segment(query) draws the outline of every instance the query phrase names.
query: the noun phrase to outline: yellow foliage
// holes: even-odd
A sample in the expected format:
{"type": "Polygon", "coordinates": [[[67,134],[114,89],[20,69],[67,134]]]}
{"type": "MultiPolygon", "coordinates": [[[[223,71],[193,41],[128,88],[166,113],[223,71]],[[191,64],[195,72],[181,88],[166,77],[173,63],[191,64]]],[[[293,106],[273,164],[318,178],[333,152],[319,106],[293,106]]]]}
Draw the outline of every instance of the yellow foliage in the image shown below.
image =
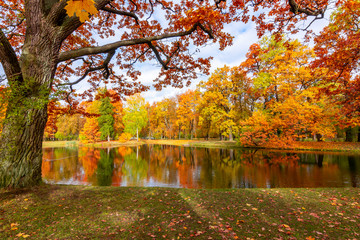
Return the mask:
{"type": "Polygon", "coordinates": [[[86,22],[84,21],[89,20],[89,14],[92,15],[96,14],[98,11],[95,6],[95,2],[92,0],[69,0],[67,3],[67,5],[64,9],[66,10],[68,15],[71,16],[75,15],[79,17],[79,20],[82,22],[86,22]]]}
{"type": "Polygon", "coordinates": [[[130,133],[124,133],[126,132],[122,133],[120,137],[119,138],[120,143],[121,142],[125,142],[129,141],[132,136],[130,133]]]}

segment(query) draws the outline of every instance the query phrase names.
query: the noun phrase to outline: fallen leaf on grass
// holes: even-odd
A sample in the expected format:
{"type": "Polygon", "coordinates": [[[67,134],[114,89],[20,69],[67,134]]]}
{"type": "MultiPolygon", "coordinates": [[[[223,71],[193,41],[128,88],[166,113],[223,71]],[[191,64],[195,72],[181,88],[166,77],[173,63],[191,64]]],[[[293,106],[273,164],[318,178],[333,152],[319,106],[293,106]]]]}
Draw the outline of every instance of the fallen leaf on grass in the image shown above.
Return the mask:
{"type": "Polygon", "coordinates": [[[319,217],[316,213],[312,213],[308,214],[316,218],[320,218],[319,217]]]}
{"type": "Polygon", "coordinates": [[[11,230],[13,231],[19,229],[16,227],[20,225],[17,223],[11,223],[11,230]]]}
{"type": "Polygon", "coordinates": [[[28,238],[30,235],[22,233],[19,233],[16,235],[17,237],[28,238]]]}

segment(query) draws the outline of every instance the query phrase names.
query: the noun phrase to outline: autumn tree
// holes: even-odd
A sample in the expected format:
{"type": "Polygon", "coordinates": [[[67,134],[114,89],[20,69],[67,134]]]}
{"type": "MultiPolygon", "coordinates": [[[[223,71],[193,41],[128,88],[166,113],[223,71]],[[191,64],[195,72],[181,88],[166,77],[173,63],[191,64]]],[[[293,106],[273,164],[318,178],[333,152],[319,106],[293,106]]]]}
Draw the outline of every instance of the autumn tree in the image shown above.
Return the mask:
{"type": "Polygon", "coordinates": [[[123,104],[121,100],[118,100],[112,103],[113,107],[114,125],[114,129],[115,137],[116,139],[123,133],[124,127],[123,120],[123,104]]]}
{"type": "Polygon", "coordinates": [[[151,131],[154,136],[162,138],[164,137],[171,138],[175,137],[177,133],[176,116],[177,104],[175,98],[167,98],[161,101],[153,103],[149,110],[149,125],[151,131]]]}
{"type": "Polygon", "coordinates": [[[242,130],[241,143],[249,145],[261,145],[267,143],[273,144],[273,146],[283,145],[300,138],[305,137],[308,133],[325,137],[334,137],[335,131],[335,127],[334,123],[336,111],[336,106],[332,105],[328,97],[319,94],[325,72],[323,68],[310,68],[310,62],[315,56],[313,50],[294,40],[284,40],[279,41],[274,38],[263,38],[259,44],[254,44],[250,49],[247,55],[247,59],[242,65],[247,71],[252,80],[252,92],[257,95],[254,110],[256,114],[241,122],[242,130]]]}
{"type": "Polygon", "coordinates": [[[85,105],[88,116],[86,118],[85,123],[82,128],[79,137],[82,142],[87,143],[94,143],[100,140],[101,133],[100,130],[98,118],[100,114],[100,111],[101,101],[97,100],[90,102],[84,102],[83,105],[85,105]]]}
{"type": "Polygon", "coordinates": [[[100,136],[101,134],[97,118],[93,117],[88,117],[90,118],[87,118],[83,128],[80,133],[80,139],[85,143],[94,143],[100,140],[100,136]]]}
{"type": "Polygon", "coordinates": [[[126,106],[124,109],[124,115],[123,120],[125,127],[124,131],[130,133],[134,136],[136,133],[137,141],[139,140],[139,131],[146,126],[148,122],[147,113],[145,105],[145,100],[140,94],[136,94],[134,95],[129,97],[126,101],[126,106]]]}
{"type": "Polygon", "coordinates": [[[196,138],[196,128],[198,124],[198,118],[199,118],[197,110],[197,106],[199,102],[200,92],[196,90],[191,90],[189,89],[184,93],[177,96],[178,100],[178,105],[176,113],[177,120],[176,123],[179,129],[179,139],[180,137],[180,131],[183,131],[185,137],[187,132],[189,136],[192,140],[194,134],[196,138]]]}
{"type": "Polygon", "coordinates": [[[190,50],[192,45],[199,46],[207,43],[209,39],[219,43],[220,49],[224,49],[233,40],[229,34],[222,32],[225,23],[233,21],[248,21],[250,10],[270,9],[271,22],[266,24],[263,12],[252,19],[259,24],[259,34],[263,34],[266,30],[281,29],[285,27],[291,29],[295,23],[307,16],[322,17],[328,0],[311,1],[307,0],[298,3],[292,0],[285,4],[281,2],[263,1],[255,4],[251,1],[235,1],[228,4],[224,1],[195,1],[185,0],[178,3],[162,0],[151,0],[147,2],[136,0],[125,1],[95,0],[70,1],[62,0],[31,0],[27,1],[9,0],[0,2],[1,15],[0,22],[0,58],[11,92],[1,138],[0,155],[0,186],[10,187],[30,186],[41,182],[42,139],[47,119],[47,104],[51,91],[60,90],[61,96],[71,103],[70,108],[76,107],[75,97],[68,94],[74,92],[74,86],[85,79],[90,81],[91,89],[85,91],[83,95],[88,95],[99,86],[99,80],[104,78],[104,82],[114,84],[116,90],[120,93],[130,94],[134,89],[141,90],[146,89],[139,82],[127,81],[126,76],[136,80],[139,74],[134,65],[137,62],[156,59],[162,67],[159,77],[155,79],[155,86],[159,89],[165,85],[182,86],[196,76],[197,70],[207,73],[209,68],[209,59],[195,58],[190,50]],[[116,75],[115,64],[127,73],[116,75]],[[163,16],[163,22],[158,21],[155,16],[163,16]],[[72,75],[78,75],[78,79],[73,80],[72,75]],[[110,38],[106,41],[101,41],[102,38],[110,38]]]}
{"type": "Polygon", "coordinates": [[[79,139],[80,132],[83,128],[86,120],[85,119],[81,114],[71,114],[73,115],[67,114],[63,114],[59,116],[58,117],[56,123],[57,132],[55,133],[55,137],[60,140],[75,140],[79,139]]]}
{"type": "MultiPolygon", "coordinates": [[[[337,9],[333,13],[329,25],[325,27],[315,39],[315,46],[314,50],[317,56],[316,60],[313,62],[312,67],[317,68],[327,68],[325,79],[326,83],[322,88],[321,94],[326,94],[331,97],[333,104],[337,104],[341,108],[339,117],[338,118],[340,127],[345,129],[346,138],[347,142],[352,140],[352,129],[360,125],[360,101],[359,97],[360,85],[360,78],[358,73],[360,61],[360,41],[359,21],[360,15],[360,2],[357,0],[341,1],[337,9]]],[[[358,137],[358,141],[360,141],[360,137],[358,137]]],[[[357,135],[360,136],[360,132],[357,135]]]]}
{"type": "Polygon", "coordinates": [[[218,69],[211,75],[207,81],[203,81],[198,85],[204,90],[199,106],[200,121],[201,125],[208,125],[207,130],[207,138],[211,128],[220,134],[220,139],[224,136],[228,136],[229,140],[233,140],[234,133],[238,135],[238,121],[250,115],[250,106],[248,103],[250,99],[248,95],[249,86],[246,86],[247,83],[245,74],[237,67],[231,69],[226,66],[218,69]]]}
{"type": "Polygon", "coordinates": [[[113,137],[114,133],[114,119],[113,114],[114,114],[113,110],[114,108],[110,101],[110,97],[106,97],[100,100],[101,104],[99,110],[100,115],[98,119],[101,135],[101,140],[105,140],[106,138],[109,142],[111,137],[113,137]]]}

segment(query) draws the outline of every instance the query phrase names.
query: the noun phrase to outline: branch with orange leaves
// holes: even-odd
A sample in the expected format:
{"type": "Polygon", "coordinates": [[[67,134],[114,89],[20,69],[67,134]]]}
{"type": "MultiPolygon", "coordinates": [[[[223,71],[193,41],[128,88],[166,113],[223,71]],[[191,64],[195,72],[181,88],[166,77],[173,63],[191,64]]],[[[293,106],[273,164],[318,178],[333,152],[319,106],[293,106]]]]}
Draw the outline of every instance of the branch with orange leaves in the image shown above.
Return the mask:
{"type": "Polygon", "coordinates": [[[213,37],[211,29],[206,29],[201,23],[196,23],[189,30],[175,33],[166,33],[159,35],[127,40],[123,40],[115,42],[101,46],[93,47],[87,47],[69,51],[65,52],[59,54],[58,62],[62,62],[65,61],[84,56],[105,53],[115,50],[121,47],[137,45],[142,44],[151,44],[152,41],[157,41],[172,38],[186,36],[191,34],[196,31],[198,27],[204,31],[208,34],[210,38],[214,38],[213,37]]]}

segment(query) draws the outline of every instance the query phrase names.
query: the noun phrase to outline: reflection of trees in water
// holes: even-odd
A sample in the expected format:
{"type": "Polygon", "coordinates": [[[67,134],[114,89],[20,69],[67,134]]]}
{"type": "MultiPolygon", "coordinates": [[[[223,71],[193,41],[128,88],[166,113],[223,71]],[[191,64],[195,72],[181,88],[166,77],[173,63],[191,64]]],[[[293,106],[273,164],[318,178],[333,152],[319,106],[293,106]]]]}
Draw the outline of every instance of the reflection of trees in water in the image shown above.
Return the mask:
{"type": "Polygon", "coordinates": [[[348,159],[348,163],[350,172],[350,176],[352,185],[352,187],[359,187],[360,181],[360,166],[357,165],[360,164],[359,158],[356,159],[354,156],[349,156],[348,159]]]}
{"type": "Polygon", "coordinates": [[[42,172],[42,176],[45,180],[53,182],[64,181],[72,178],[79,169],[78,158],[78,153],[77,148],[45,148],[43,151],[42,172]]]}
{"type": "MultiPolygon", "coordinates": [[[[83,170],[83,175],[80,177],[83,181],[92,183],[96,183],[96,177],[95,173],[98,165],[98,162],[100,158],[100,149],[96,148],[84,147],[79,147],[79,162],[81,163],[83,170]]],[[[78,174],[82,174],[81,172],[78,174]]]]}
{"type": "Polygon", "coordinates": [[[96,174],[97,178],[97,184],[100,186],[110,186],[112,183],[112,178],[114,167],[114,149],[101,149],[100,152],[100,158],[97,165],[97,170],[96,174]]]}
{"type": "Polygon", "coordinates": [[[62,148],[52,149],[44,149],[43,174],[44,179],[50,181],[58,181],[75,180],[79,182],[103,185],[136,185],[143,186],[151,179],[152,183],[170,184],[190,188],[219,188],[242,187],[307,187],[359,185],[360,167],[360,156],[352,156],[331,154],[286,153],[278,151],[253,150],[249,149],[215,149],[172,146],[144,146],[137,148],[122,147],[109,150],[94,148],[79,147],[77,154],[77,149],[62,148]]]}
{"type": "Polygon", "coordinates": [[[125,180],[128,183],[138,185],[142,185],[143,181],[147,178],[148,168],[149,170],[148,162],[140,156],[135,153],[137,152],[133,152],[129,154],[124,156],[124,164],[122,165],[123,181],[125,180]]]}

